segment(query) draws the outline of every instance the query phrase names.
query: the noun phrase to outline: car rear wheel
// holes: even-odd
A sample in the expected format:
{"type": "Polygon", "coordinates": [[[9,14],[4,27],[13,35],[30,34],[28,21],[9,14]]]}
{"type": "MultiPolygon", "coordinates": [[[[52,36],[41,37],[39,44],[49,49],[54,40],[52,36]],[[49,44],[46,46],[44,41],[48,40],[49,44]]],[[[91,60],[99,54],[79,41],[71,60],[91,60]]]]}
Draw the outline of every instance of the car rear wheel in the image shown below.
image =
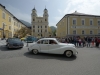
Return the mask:
{"type": "Polygon", "coordinates": [[[69,50],[68,49],[65,53],[66,58],[67,57],[71,57],[73,54],[73,52],[69,50]]]}
{"type": "Polygon", "coordinates": [[[38,50],[34,49],[33,51],[32,49],[32,53],[36,55],[37,53],[38,55],[38,50]]]}

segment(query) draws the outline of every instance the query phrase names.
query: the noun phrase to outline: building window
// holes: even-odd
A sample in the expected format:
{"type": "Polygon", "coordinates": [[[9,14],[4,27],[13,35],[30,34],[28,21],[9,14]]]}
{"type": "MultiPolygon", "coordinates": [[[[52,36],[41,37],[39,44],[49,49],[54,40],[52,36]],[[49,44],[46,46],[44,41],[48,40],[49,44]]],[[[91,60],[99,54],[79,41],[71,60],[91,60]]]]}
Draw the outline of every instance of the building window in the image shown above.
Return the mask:
{"type": "Polygon", "coordinates": [[[9,17],[9,22],[11,22],[11,17],[9,17]]]}
{"type": "Polygon", "coordinates": [[[42,30],[41,31],[42,33],[42,30]]]}
{"type": "Polygon", "coordinates": [[[47,19],[44,20],[47,21],[47,19]]]}
{"type": "Polygon", "coordinates": [[[9,26],[9,30],[11,30],[11,26],[9,26]]]}
{"type": "Polygon", "coordinates": [[[47,30],[44,31],[47,32],[47,30]]]}
{"type": "Polygon", "coordinates": [[[90,21],[90,25],[93,25],[93,21],[91,19],[90,21]]]}
{"type": "Polygon", "coordinates": [[[38,31],[39,33],[39,30],[38,31]]]}
{"type": "Polygon", "coordinates": [[[35,29],[33,29],[33,32],[35,32],[35,29]]]}
{"type": "Polygon", "coordinates": [[[20,23],[19,26],[20,28],[20,23]]]}
{"type": "Polygon", "coordinates": [[[47,28],[47,26],[44,27],[47,28]]]}
{"type": "Polygon", "coordinates": [[[76,30],[75,31],[74,29],[73,34],[76,34],[76,30]]]}
{"type": "Polygon", "coordinates": [[[90,31],[90,34],[93,34],[93,31],[90,31]]]}
{"type": "Polygon", "coordinates": [[[35,19],[32,20],[35,21],[35,19]]]}
{"type": "Polygon", "coordinates": [[[2,18],[5,19],[5,13],[3,11],[2,15],[2,18]]]}
{"type": "Polygon", "coordinates": [[[42,26],[41,27],[42,29],[42,26]]]}
{"type": "Polygon", "coordinates": [[[17,22],[17,26],[18,28],[18,24],[17,22]]]}
{"type": "Polygon", "coordinates": [[[100,35],[100,30],[98,30],[98,34],[100,35]]]}
{"type": "Polygon", "coordinates": [[[15,21],[14,24],[15,26],[15,21]]]}
{"type": "Polygon", "coordinates": [[[98,21],[98,25],[100,25],[100,21],[98,21]]]}
{"type": "Polygon", "coordinates": [[[35,26],[32,27],[35,28],[35,26]]]}
{"type": "Polygon", "coordinates": [[[5,26],[6,26],[4,22],[2,25],[3,30],[4,28],[5,30],[5,26]]]}
{"type": "Polygon", "coordinates": [[[83,21],[82,19],[82,25],[86,24],[85,23],[84,19],[83,21]]]}
{"type": "Polygon", "coordinates": [[[73,25],[76,25],[76,20],[73,20],[73,25]]]}
{"type": "Polygon", "coordinates": [[[84,31],[82,31],[82,34],[84,34],[84,31]]]}
{"type": "Polygon", "coordinates": [[[38,27],[39,29],[39,26],[38,27]]]}

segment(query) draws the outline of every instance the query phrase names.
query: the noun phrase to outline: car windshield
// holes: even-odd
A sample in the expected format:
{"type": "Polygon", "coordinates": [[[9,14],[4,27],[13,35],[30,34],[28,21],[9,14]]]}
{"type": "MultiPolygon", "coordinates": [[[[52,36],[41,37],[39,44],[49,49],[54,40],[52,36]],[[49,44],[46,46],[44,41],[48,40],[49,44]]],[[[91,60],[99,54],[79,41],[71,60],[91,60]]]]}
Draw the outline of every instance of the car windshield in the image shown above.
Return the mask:
{"type": "Polygon", "coordinates": [[[57,42],[61,43],[60,39],[56,38],[57,42]]]}
{"type": "Polygon", "coordinates": [[[13,39],[8,39],[8,42],[20,42],[22,40],[15,38],[11,38],[13,39]]]}

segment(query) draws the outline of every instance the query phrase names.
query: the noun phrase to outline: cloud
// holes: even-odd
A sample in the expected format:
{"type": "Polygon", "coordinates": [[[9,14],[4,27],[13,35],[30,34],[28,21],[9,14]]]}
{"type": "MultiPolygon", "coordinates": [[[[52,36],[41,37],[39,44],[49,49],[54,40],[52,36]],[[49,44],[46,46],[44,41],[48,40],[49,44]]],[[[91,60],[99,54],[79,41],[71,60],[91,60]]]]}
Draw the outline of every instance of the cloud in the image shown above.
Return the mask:
{"type": "Polygon", "coordinates": [[[22,12],[18,9],[10,5],[9,5],[6,7],[8,11],[12,13],[16,18],[21,19],[30,23],[31,23],[31,16],[32,15],[28,14],[22,12]]]}
{"type": "Polygon", "coordinates": [[[66,6],[64,10],[59,9],[59,11],[58,9],[59,14],[65,14],[63,15],[70,13],[74,13],[72,12],[77,11],[83,13],[90,14],[99,15],[100,14],[100,10],[98,10],[100,6],[99,2],[100,4],[100,1],[98,0],[67,0],[66,2],[66,6]],[[62,11],[62,12],[61,13],[61,11],[62,11]]]}

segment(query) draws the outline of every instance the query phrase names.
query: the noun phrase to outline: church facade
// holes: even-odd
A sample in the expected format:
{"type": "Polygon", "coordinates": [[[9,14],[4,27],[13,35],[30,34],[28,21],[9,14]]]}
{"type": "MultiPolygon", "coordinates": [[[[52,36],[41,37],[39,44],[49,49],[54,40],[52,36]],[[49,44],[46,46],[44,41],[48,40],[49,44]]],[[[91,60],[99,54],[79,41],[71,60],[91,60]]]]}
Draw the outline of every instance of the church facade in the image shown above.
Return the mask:
{"type": "Polygon", "coordinates": [[[43,17],[39,17],[37,14],[37,12],[35,8],[35,6],[32,10],[31,19],[31,23],[32,27],[31,28],[32,32],[32,36],[39,37],[48,37],[49,36],[49,32],[48,27],[49,29],[48,23],[49,25],[48,20],[48,16],[49,18],[48,11],[45,7],[43,14],[43,17]]]}

